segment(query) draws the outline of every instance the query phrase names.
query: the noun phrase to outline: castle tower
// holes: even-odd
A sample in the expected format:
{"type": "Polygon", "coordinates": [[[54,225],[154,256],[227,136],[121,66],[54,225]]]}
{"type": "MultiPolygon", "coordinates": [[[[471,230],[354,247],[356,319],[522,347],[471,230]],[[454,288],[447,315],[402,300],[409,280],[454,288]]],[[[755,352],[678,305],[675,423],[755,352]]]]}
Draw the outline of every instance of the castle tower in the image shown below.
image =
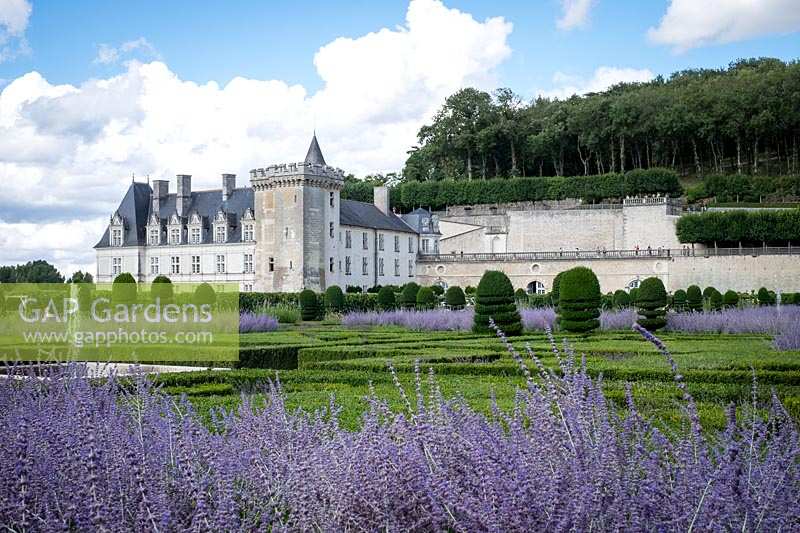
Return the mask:
{"type": "Polygon", "coordinates": [[[277,165],[251,170],[250,174],[254,195],[256,254],[255,290],[273,292],[299,291],[305,288],[320,291],[339,281],[338,248],[340,206],[340,191],[344,182],[344,171],[327,165],[314,134],[304,162],[277,165]]]}

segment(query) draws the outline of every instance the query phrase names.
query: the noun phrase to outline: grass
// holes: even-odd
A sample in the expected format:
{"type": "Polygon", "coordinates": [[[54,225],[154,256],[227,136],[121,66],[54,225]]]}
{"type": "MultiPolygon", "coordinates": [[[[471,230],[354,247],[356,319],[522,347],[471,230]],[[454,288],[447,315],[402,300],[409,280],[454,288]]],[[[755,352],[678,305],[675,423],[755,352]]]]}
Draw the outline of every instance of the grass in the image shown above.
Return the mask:
{"type": "MultiPolygon", "coordinates": [[[[525,384],[515,362],[496,338],[465,333],[443,332],[412,333],[395,327],[343,330],[339,326],[303,323],[273,332],[242,335],[242,344],[261,353],[252,363],[269,366],[273,363],[285,369],[247,368],[218,372],[202,371],[158,376],[169,394],[185,395],[205,417],[212,407],[234,408],[239,403],[241,393],[253,395],[257,405],[266,382],[278,379],[285,393],[288,406],[312,412],[329,404],[332,396],[341,407],[342,425],[356,428],[366,407],[371,383],[377,395],[399,410],[403,405],[386,365],[390,360],[407,391],[413,391],[415,361],[419,360],[424,373],[433,368],[439,386],[447,397],[460,398],[473,407],[488,413],[493,395],[501,409],[513,409],[515,390],[525,384]]],[[[724,427],[724,408],[731,403],[740,404],[751,401],[753,372],[759,384],[759,402],[767,402],[773,390],[795,416],[800,418],[800,352],[775,352],[767,335],[693,335],[664,333],[660,336],[666,342],[699,405],[702,420],[709,430],[724,427]]],[[[603,377],[607,398],[623,409],[625,385],[630,382],[639,410],[666,428],[679,428],[685,423],[679,394],[665,359],[635,332],[608,332],[587,336],[558,334],[559,343],[565,338],[585,360],[590,374],[603,377]]],[[[559,369],[545,335],[535,334],[511,339],[520,352],[529,344],[547,368],[559,369]]]]}

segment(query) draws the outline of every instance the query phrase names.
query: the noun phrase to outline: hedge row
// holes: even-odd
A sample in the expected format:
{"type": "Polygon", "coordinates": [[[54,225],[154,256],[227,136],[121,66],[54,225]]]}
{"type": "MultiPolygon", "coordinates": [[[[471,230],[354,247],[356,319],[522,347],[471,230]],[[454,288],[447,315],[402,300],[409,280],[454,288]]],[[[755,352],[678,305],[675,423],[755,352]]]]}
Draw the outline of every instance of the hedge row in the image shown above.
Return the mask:
{"type": "Polygon", "coordinates": [[[754,176],[733,174],[735,175],[712,175],[706,177],[701,185],[689,191],[691,199],[708,198],[715,198],[717,202],[754,202],[800,198],[800,176],[754,176]]]}
{"type": "MultiPolygon", "coordinates": [[[[258,312],[264,307],[279,305],[288,305],[300,307],[299,293],[278,293],[256,292],[239,293],[239,302],[240,312],[258,312]]],[[[341,311],[346,313],[355,311],[360,312],[377,310],[378,306],[377,295],[370,293],[343,293],[344,303],[341,311]]]]}
{"type": "Polygon", "coordinates": [[[713,211],[684,215],[677,221],[676,232],[681,243],[727,244],[738,246],[738,244],[760,246],[764,243],[784,246],[789,242],[800,243],[800,209],[789,209],[770,211],[713,211]]]}
{"type": "MultiPolygon", "coordinates": [[[[677,197],[683,192],[676,173],[667,169],[634,170],[623,174],[612,173],[601,175],[565,177],[537,177],[462,181],[450,180],[421,182],[417,181],[408,181],[390,189],[391,205],[404,212],[422,206],[437,210],[454,205],[556,200],[579,198],[587,202],[595,202],[605,199],[623,198],[627,196],[659,193],[677,197]]],[[[349,182],[345,186],[341,197],[368,202],[372,201],[371,185],[349,182]]]]}

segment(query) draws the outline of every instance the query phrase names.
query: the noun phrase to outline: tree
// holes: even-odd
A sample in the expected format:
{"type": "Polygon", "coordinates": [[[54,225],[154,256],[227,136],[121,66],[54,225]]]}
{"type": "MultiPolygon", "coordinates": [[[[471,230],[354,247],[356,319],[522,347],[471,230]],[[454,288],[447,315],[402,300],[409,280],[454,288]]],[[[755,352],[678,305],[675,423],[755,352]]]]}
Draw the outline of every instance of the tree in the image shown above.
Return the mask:
{"type": "Polygon", "coordinates": [[[686,291],[687,295],[686,299],[688,307],[690,311],[698,312],[703,310],[703,299],[702,294],[700,288],[696,285],[690,285],[686,291]]]}
{"type": "Polygon", "coordinates": [[[344,295],[340,287],[336,285],[330,285],[325,292],[324,299],[325,307],[334,312],[341,312],[344,308],[344,295]]]}
{"type": "Polygon", "coordinates": [[[666,317],[667,295],[663,282],[659,278],[653,277],[644,279],[639,288],[639,297],[637,303],[639,317],[637,323],[641,326],[650,331],[655,331],[662,328],[666,325],[666,317]]]}
{"type": "Polygon", "coordinates": [[[466,304],[466,300],[464,292],[460,287],[455,285],[448,288],[445,294],[445,303],[449,308],[454,310],[463,309],[466,304]]]}
{"type": "Polygon", "coordinates": [[[402,307],[410,308],[415,307],[417,298],[417,294],[420,288],[418,284],[414,282],[409,282],[402,289],[398,303],[402,307]]]}
{"type": "Polygon", "coordinates": [[[310,321],[317,320],[320,314],[319,298],[311,289],[305,289],[299,293],[299,301],[301,309],[301,316],[303,321],[310,321]]]}
{"type": "Polygon", "coordinates": [[[477,287],[475,301],[475,312],[473,330],[477,333],[491,333],[490,319],[508,336],[514,336],[522,333],[522,327],[521,318],[516,305],[513,286],[508,278],[502,271],[485,271],[477,287]]]}
{"type": "Polygon", "coordinates": [[[214,306],[217,300],[216,293],[211,285],[204,282],[196,287],[192,299],[194,304],[198,306],[207,305],[214,306]]]}
{"type": "Polygon", "coordinates": [[[422,309],[430,309],[434,307],[436,302],[436,296],[433,291],[431,287],[421,287],[417,292],[416,300],[416,304],[417,308],[422,309]]]}
{"type": "Polygon", "coordinates": [[[64,283],[64,278],[53,265],[44,260],[37,260],[14,266],[5,266],[0,268],[0,283],[64,283]]]}
{"type": "Polygon", "coordinates": [[[153,281],[151,285],[151,299],[159,298],[162,304],[168,303],[172,303],[174,299],[174,292],[171,280],[166,276],[162,275],[158,275],[153,281]]]}
{"type": "Polygon", "coordinates": [[[615,291],[613,295],[613,306],[618,309],[623,309],[629,307],[631,304],[631,300],[629,294],[625,291],[621,289],[615,291]]]}
{"type": "Polygon", "coordinates": [[[438,297],[442,296],[445,292],[444,288],[442,286],[438,285],[435,285],[431,286],[431,289],[436,296],[438,297]]]}
{"type": "Polygon", "coordinates": [[[396,305],[395,293],[392,287],[386,286],[380,288],[378,292],[377,299],[378,305],[381,309],[385,311],[394,309],[396,305]]]}
{"type": "Polygon", "coordinates": [[[732,290],[729,290],[724,293],[723,298],[723,303],[726,308],[737,308],[739,301],[739,294],[732,290]]]}
{"type": "Polygon", "coordinates": [[[685,309],[687,304],[687,293],[683,289],[679,289],[674,292],[673,298],[673,306],[676,310],[681,311],[685,309]]]}
{"type": "Polygon", "coordinates": [[[766,306],[773,305],[773,301],[769,290],[762,286],[757,293],[757,298],[760,306],[766,306]]]}
{"type": "Polygon", "coordinates": [[[111,297],[112,303],[117,304],[129,305],[137,302],[137,285],[133,276],[129,273],[121,273],[115,277],[112,283],[112,293],[111,297]]]}
{"type": "Polygon", "coordinates": [[[709,302],[709,308],[712,310],[720,310],[723,306],[723,296],[718,290],[714,289],[711,293],[708,300],[709,302]]]}
{"type": "Polygon", "coordinates": [[[83,272],[79,270],[74,273],[67,281],[67,283],[93,283],[93,276],[88,272],[83,272]]]}
{"type": "Polygon", "coordinates": [[[560,282],[560,287],[558,311],[558,323],[563,330],[571,332],[586,333],[598,328],[601,304],[601,294],[599,282],[593,271],[585,267],[576,267],[563,273],[560,282]]]}

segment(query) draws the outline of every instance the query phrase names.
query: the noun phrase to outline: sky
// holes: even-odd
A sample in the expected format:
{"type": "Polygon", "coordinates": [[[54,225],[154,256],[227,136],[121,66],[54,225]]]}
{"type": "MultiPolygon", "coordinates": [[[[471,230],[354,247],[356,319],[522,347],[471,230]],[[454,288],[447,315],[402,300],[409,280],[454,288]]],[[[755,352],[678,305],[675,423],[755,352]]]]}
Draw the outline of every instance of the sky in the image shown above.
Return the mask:
{"type": "Polygon", "coordinates": [[[240,185],[247,185],[248,169],[302,159],[315,128],[327,162],[357,175],[400,170],[420,126],[428,122],[447,96],[468,85],[486,90],[508,86],[527,100],[538,95],[561,98],[696,67],[721,68],[737,58],[766,56],[789,60],[800,58],[800,0],[454,0],[228,1],[223,3],[202,1],[0,0],[0,266],[41,258],[53,262],[67,276],[77,269],[94,271],[94,245],[132,179],[170,179],[173,191],[175,174],[193,174],[193,188],[219,188],[222,173],[237,173],[240,185]]]}

